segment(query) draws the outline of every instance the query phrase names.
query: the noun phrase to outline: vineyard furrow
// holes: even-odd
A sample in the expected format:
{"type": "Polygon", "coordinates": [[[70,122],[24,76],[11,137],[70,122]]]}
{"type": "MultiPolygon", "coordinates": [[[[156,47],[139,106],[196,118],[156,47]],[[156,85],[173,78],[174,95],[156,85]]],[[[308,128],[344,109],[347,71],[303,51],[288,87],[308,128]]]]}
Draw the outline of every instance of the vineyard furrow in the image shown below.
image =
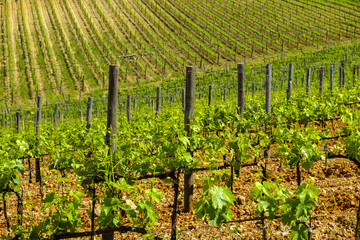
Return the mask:
{"type": "Polygon", "coordinates": [[[68,30],[65,33],[72,44],[71,43],[71,48],[77,49],[74,55],[84,64],[91,71],[85,71],[84,73],[85,77],[91,86],[94,80],[96,85],[100,85],[101,73],[100,66],[99,68],[97,61],[99,60],[94,57],[93,53],[90,48],[90,44],[84,37],[72,11],[69,6],[67,0],[65,0],[55,9],[59,10],[59,15],[64,21],[61,22],[62,28],[68,30]],[[81,54],[79,53],[81,50],[81,54]]]}
{"type": "MultiPolygon", "coordinates": [[[[51,6],[49,2],[41,0],[36,0],[35,2],[37,8],[39,23],[42,30],[45,41],[47,48],[50,62],[52,70],[52,74],[54,74],[56,79],[56,87],[58,91],[64,90],[69,91],[73,90],[73,88],[67,85],[67,81],[71,81],[72,79],[76,79],[80,78],[76,74],[75,66],[72,66],[70,61],[67,55],[65,44],[66,44],[63,40],[60,33],[58,32],[55,24],[51,14],[51,6]],[[61,85],[65,82],[64,86],[61,85]]],[[[75,89],[80,89],[77,85],[75,89]]]]}
{"type": "MultiPolygon", "coordinates": [[[[108,70],[108,66],[112,63],[112,58],[106,53],[108,52],[107,48],[104,44],[97,31],[93,26],[91,19],[85,9],[84,9],[82,1],[72,1],[67,3],[71,11],[75,21],[77,21],[77,25],[79,26],[79,31],[81,35],[88,44],[90,46],[86,48],[88,48],[95,65],[99,72],[103,74],[104,72],[108,70]]],[[[102,85],[102,81],[99,77],[97,82],[99,86],[102,85]]]]}
{"type": "MultiPolygon", "coordinates": [[[[162,59],[158,59],[159,54],[155,46],[156,45],[154,45],[150,43],[148,47],[144,47],[138,36],[138,34],[135,34],[133,28],[133,24],[127,24],[127,23],[124,18],[124,14],[120,15],[119,10],[120,10],[122,14],[122,11],[127,11],[127,9],[117,8],[116,9],[114,3],[109,0],[106,0],[106,2],[111,10],[111,11],[114,16],[115,17],[110,19],[113,20],[118,23],[116,24],[115,22],[116,30],[118,31],[123,31],[127,28],[126,39],[133,47],[134,54],[142,54],[142,52],[140,52],[136,51],[136,49],[140,50],[149,49],[149,47],[151,52],[154,49],[155,53],[153,54],[150,52],[145,52],[150,55],[148,55],[155,63],[150,64],[157,67],[154,69],[160,69],[158,68],[161,64],[161,60],[164,60],[162,59]],[[123,26],[120,30],[116,27],[118,26],[123,26]]],[[[135,15],[133,15],[133,18],[135,18],[135,15]]],[[[137,56],[136,58],[135,62],[136,60],[137,62],[137,56]]],[[[129,54],[133,54],[131,53],[126,53],[129,54]]],[[[144,67],[143,70],[145,70],[144,67]]]]}
{"type": "Polygon", "coordinates": [[[241,19],[245,18],[245,27],[250,28],[247,26],[258,26],[257,29],[260,29],[261,33],[265,28],[268,36],[269,36],[268,47],[272,48],[275,52],[284,50],[282,46],[284,41],[287,42],[290,47],[298,46],[298,44],[303,42],[306,38],[297,33],[298,32],[297,27],[301,27],[301,25],[294,24],[291,28],[283,23],[280,22],[269,16],[274,16],[275,13],[271,10],[269,10],[265,7],[259,5],[260,1],[255,2],[258,5],[253,5],[253,8],[248,7],[248,5],[240,4],[237,1],[229,0],[225,6],[222,6],[223,8],[232,9],[232,13],[235,13],[237,18],[241,19]],[[247,11],[251,11],[252,14],[248,14],[247,11]],[[257,11],[253,10],[256,6],[257,11]],[[249,20],[249,22],[246,21],[249,20]]]}
{"type": "MultiPolygon", "coordinates": [[[[81,86],[82,86],[81,79],[83,76],[84,71],[83,68],[83,64],[80,64],[75,57],[72,51],[71,44],[65,34],[63,28],[62,30],[61,25],[58,16],[56,15],[56,11],[53,2],[53,0],[49,0],[50,5],[48,6],[51,8],[47,8],[48,14],[51,20],[51,22],[52,26],[56,29],[55,31],[58,39],[60,40],[62,53],[67,67],[72,70],[70,71],[72,75],[72,79],[68,80],[73,81],[73,83],[77,88],[78,91],[82,91],[81,86]]],[[[85,91],[87,88],[87,83],[85,83],[84,85],[85,91]]],[[[71,89],[71,85],[72,83],[68,84],[70,85],[69,89],[71,89]]],[[[67,82],[68,79],[63,79],[67,82]]],[[[63,82],[61,82],[61,87],[63,84],[63,82]]]]}
{"type": "MultiPolygon", "coordinates": [[[[138,49],[143,49],[139,39],[137,35],[131,30],[129,26],[123,18],[124,17],[120,16],[112,4],[109,0],[103,1],[98,1],[93,0],[94,3],[97,9],[101,14],[112,32],[114,37],[116,36],[116,42],[126,51],[121,53],[124,55],[135,54],[139,54],[138,49]],[[122,34],[122,39],[118,38],[118,34],[122,34]],[[105,19],[105,13],[107,17],[105,19]]],[[[136,77],[142,76],[144,69],[142,65],[141,65],[136,56],[135,61],[133,57],[129,60],[127,60],[122,58],[118,59],[122,62],[126,61],[129,67],[131,65],[133,70],[136,77]]]]}
{"type": "MultiPolygon", "coordinates": [[[[102,21],[98,20],[102,18],[96,10],[90,6],[94,3],[91,1],[87,1],[87,4],[85,4],[81,1],[79,1],[80,7],[85,15],[86,19],[90,26],[87,28],[91,28],[95,35],[93,38],[96,38],[96,43],[100,50],[108,65],[116,61],[116,57],[120,55],[120,51],[117,46],[116,42],[109,42],[110,38],[106,29],[108,25],[102,23],[102,21]],[[98,43],[101,42],[101,45],[98,43]]],[[[119,66],[119,71],[120,77],[124,77],[125,73],[124,66],[119,66]]],[[[103,69],[107,70],[108,66],[103,66],[103,69]]]]}
{"type": "MultiPolygon", "coordinates": [[[[113,28],[109,25],[105,15],[101,11],[98,7],[96,2],[92,1],[88,1],[86,6],[84,6],[84,11],[90,12],[92,18],[90,19],[96,30],[101,38],[103,42],[106,47],[106,56],[114,62],[116,62],[116,57],[122,55],[127,51],[120,40],[119,34],[112,32],[113,28]]],[[[125,77],[126,72],[127,71],[123,70],[129,67],[129,63],[127,61],[124,66],[119,66],[120,74],[121,77],[125,77]]]]}
{"type": "Polygon", "coordinates": [[[34,2],[33,11],[36,12],[36,16],[34,12],[34,18],[37,24],[34,24],[41,46],[42,53],[44,56],[44,65],[42,66],[38,66],[41,68],[45,68],[51,84],[52,92],[55,94],[59,93],[58,89],[57,88],[60,84],[60,82],[59,77],[55,68],[55,64],[54,55],[52,52],[52,48],[48,40],[48,38],[45,34],[45,28],[43,24],[43,17],[40,12],[37,0],[34,0],[34,2]]]}
{"type": "MultiPolygon", "coordinates": [[[[123,0],[119,0],[121,1],[114,1],[115,5],[118,10],[125,9],[125,11],[123,11],[124,15],[133,28],[138,32],[139,32],[142,37],[145,41],[144,45],[147,44],[153,47],[158,50],[157,54],[161,56],[164,62],[162,69],[163,67],[164,69],[166,62],[172,69],[177,70],[181,70],[181,65],[180,61],[170,54],[169,49],[164,48],[164,44],[162,47],[161,43],[156,40],[156,39],[139,19],[139,17],[142,13],[140,12],[137,14],[134,13],[134,9],[130,9],[127,5],[123,0]],[[132,15],[135,18],[131,18],[132,15]],[[166,57],[167,54],[170,57],[166,57]]],[[[142,49],[146,48],[146,46],[145,47],[141,47],[142,49]]]]}
{"type": "MultiPolygon", "coordinates": [[[[244,33],[239,29],[231,26],[230,21],[227,17],[227,15],[222,13],[216,5],[208,1],[206,10],[205,7],[202,3],[195,0],[188,0],[184,0],[184,4],[187,1],[187,5],[195,6],[191,9],[195,12],[196,11],[203,13],[200,15],[206,19],[213,19],[214,24],[218,30],[222,30],[226,31],[226,34],[231,35],[234,39],[234,43],[238,43],[236,39],[240,39],[244,33]]],[[[248,44],[244,43],[244,44],[253,49],[255,53],[262,53],[264,48],[264,44],[256,39],[260,39],[261,35],[254,27],[249,25],[250,24],[245,24],[250,32],[248,32],[248,35],[252,35],[254,42],[248,41],[247,40],[248,44]]],[[[229,42],[229,38],[225,43],[229,42]]]]}
{"type": "MultiPolygon", "coordinates": [[[[146,10],[145,15],[137,15],[139,16],[139,20],[145,23],[147,28],[152,32],[158,37],[158,43],[160,39],[164,42],[165,41],[167,45],[167,47],[177,52],[178,55],[181,59],[183,56],[182,52],[181,54],[178,48],[181,44],[180,43],[176,41],[176,39],[169,34],[162,25],[160,25],[155,14],[151,14],[149,10],[148,9],[152,10],[146,3],[142,1],[142,5],[139,1],[136,0],[136,4],[131,4],[130,2],[128,3],[131,8],[135,9],[138,13],[142,11],[146,10]],[[150,21],[153,20],[153,22],[150,21]]],[[[162,21],[163,25],[167,25],[166,21],[162,21]]]]}
{"type": "MultiPolygon", "coordinates": [[[[256,21],[259,19],[255,19],[250,15],[244,14],[243,10],[241,5],[235,8],[234,5],[234,1],[232,6],[230,1],[222,2],[218,2],[210,3],[216,10],[221,11],[225,22],[229,28],[234,28],[243,33],[247,31],[252,31],[247,35],[251,35],[251,32],[255,32],[258,37],[258,41],[262,42],[262,45],[266,45],[268,49],[272,49],[275,51],[281,50],[281,43],[275,39],[272,38],[272,34],[275,34],[275,32],[269,25],[269,24],[263,21],[263,16],[260,17],[261,21],[256,21]],[[243,18],[245,18],[245,24],[242,23],[243,18]],[[236,22],[236,26],[232,23],[236,22]],[[249,20],[249,23],[246,21],[249,20]]],[[[272,53],[269,50],[268,53],[272,53]]]]}
{"type": "MultiPolygon", "coordinates": [[[[264,10],[268,14],[267,19],[272,19],[272,22],[277,28],[278,35],[280,30],[285,33],[281,38],[285,38],[289,41],[287,42],[291,41],[287,35],[292,33],[292,38],[298,39],[299,43],[306,45],[313,39],[308,33],[309,29],[308,24],[302,22],[304,19],[298,16],[301,13],[295,13],[289,10],[288,14],[281,11],[281,15],[277,13],[278,7],[266,1],[257,1],[253,8],[257,8],[259,10],[264,10]],[[273,6],[275,9],[275,11],[269,10],[269,6],[273,6]],[[269,15],[274,17],[269,18],[269,15]],[[294,21],[296,18],[296,22],[294,21]]],[[[257,11],[253,11],[255,15],[255,13],[260,13],[257,11]]],[[[317,35],[319,33],[313,32],[317,35]]]]}
{"type": "Polygon", "coordinates": [[[142,13],[142,9],[137,6],[137,4],[132,4],[132,1],[122,0],[111,4],[117,16],[121,13],[123,13],[123,18],[129,25],[130,29],[136,32],[140,28],[144,30],[141,34],[141,36],[146,37],[145,42],[140,41],[140,47],[146,51],[144,52],[156,52],[156,57],[152,54],[145,56],[140,56],[140,60],[146,61],[146,65],[151,67],[152,66],[156,67],[161,66],[161,62],[164,62],[164,57],[158,60],[157,56],[160,51],[167,51],[164,48],[164,41],[161,49],[157,47],[161,45],[159,35],[156,31],[154,32],[149,31],[149,26],[143,16],[148,14],[146,13],[142,13]],[[157,38],[154,36],[157,35],[157,38]]]}
{"type": "MultiPolygon", "coordinates": [[[[32,3],[26,0],[20,0],[22,5],[22,10],[24,29],[25,34],[26,38],[30,60],[30,64],[31,70],[36,87],[36,91],[45,89],[54,87],[51,83],[51,78],[50,80],[46,72],[40,70],[44,69],[38,66],[44,66],[45,62],[43,56],[44,50],[40,41],[38,38],[39,34],[38,29],[34,26],[30,26],[30,23],[36,24],[38,22],[33,19],[32,3]],[[31,29],[36,30],[32,32],[31,29]]],[[[51,90],[47,92],[52,92],[51,90]]]]}
{"type": "MultiPolygon", "coordinates": [[[[310,29],[310,26],[315,25],[318,29],[318,31],[314,31],[313,32],[319,36],[327,34],[325,32],[325,28],[324,26],[328,24],[330,18],[331,21],[331,19],[335,21],[337,19],[331,18],[328,14],[327,17],[328,17],[327,21],[321,21],[321,19],[320,18],[316,18],[313,10],[309,9],[307,4],[303,4],[299,1],[295,1],[297,2],[293,2],[293,5],[301,8],[302,11],[298,14],[293,14],[292,16],[298,20],[300,22],[306,20],[306,22],[304,22],[304,25],[308,25],[310,29]],[[319,23],[321,23],[316,25],[316,19],[319,23]],[[322,32],[319,31],[322,29],[322,32]]],[[[276,3],[283,13],[285,8],[285,15],[287,15],[294,12],[293,11],[292,9],[288,4],[286,8],[284,5],[284,3],[280,2],[275,2],[275,0],[273,2],[274,6],[276,3]]],[[[338,27],[339,31],[340,33],[342,30],[340,26],[338,27]]]]}
{"type": "MultiPolygon", "coordinates": [[[[112,5],[105,5],[110,3],[105,1],[98,2],[94,0],[91,1],[93,10],[95,8],[94,12],[99,13],[101,18],[103,18],[106,23],[104,29],[110,28],[106,31],[113,32],[113,34],[109,34],[110,39],[113,44],[112,45],[117,49],[120,45],[122,50],[118,49],[117,56],[130,54],[128,53],[132,51],[136,51],[136,47],[132,50],[128,49],[133,45],[128,46],[120,39],[124,38],[128,38],[128,33],[124,33],[120,31],[118,32],[123,35],[121,37],[117,36],[116,31],[114,27],[109,27],[110,25],[109,21],[106,16],[110,17],[110,19],[114,17],[117,18],[114,14],[110,9],[112,9],[112,5]],[[106,8],[111,11],[105,11],[106,8]],[[100,8],[100,4],[102,4],[100,8]]],[[[143,72],[143,69],[139,61],[121,61],[125,66],[126,72],[124,69],[126,79],[127,77],[128,68],[131,67],[136,74],[136,76],[141,76],[143,72]]],[[[149,61],[148,57],[144,57],[146,58],[139,57],[147,64],[151,65],[151,58],[149,61]]],[[[101,24],[101,21],[98,22],[101,24]]],[[[130,43],[133,41],[129,41],[130,43]]]]}
{"type": "Polygon", "coordinates": [[[179,65],[182,61],[179,53],[175,52],[176,48],[171,44],[173,43],[169,38],[165,38],[165,36],[160,33],[158,29],[155,30],[153,24],[146,19],[150,16],[147,8],[140,4],[139,5],[137,0],[133,5],[130,1],[126,3],[122,1],[123,5],[127,8],[131,15],[135,15],[140,28],[142,28],[146,31],[149,41],[148,43],[155,42],[152,46],[153,47],[161,46],[157,52],[160,52],[164,54],[164,59],[173,59],[175,60],[174,64],[177,66],[174,70],[181,70],[179,65]],[[157,42],[157,46],[156,45],[157,42]]]}
{"type": "Polygon", "coordinates": [[[34,67],[34,60],[32,57],[33,50],[32,52],[31,48],[28,33],[26,29],[27,24],[26,23],[24,11],[23,4],[22,0],[18,0],[20,1],[17,1],[18,5],[18,10],[20,14],[16,14],[22,19],[19,19],[18,26],[21,43],[21,47],[23,59],[25,63],[24,62],[24,67],[26,75],[26,80],[28,83],[30,90],[30,98],[34,100],[36,96],[39,89],[39,85],[37,77],[35,74],[34,67]]]}
{"type": "Polygon", "coordinates": [[[4,87],[0,89],[0,94],[5,98],[9,98],[10,96],[10,82],[8,77],[8,61],[10,60],[8,57],[8,48],[7,44],[8,44],[7,40],[8,38],[7,33],[7,29],[8,27],[6,17],[7,19],[6,8],[6,1],[4,1],[0,3],[0,51],[0,56],[3,56],[3,58],[0,62],[0,79],[3,79],[0,82],[4,87]]]}
{"type": "MultiPolygon", "coordinates": [[[[82,87],[81,88],[82,85],[81,80],[84,75],[83,75],[86,71],[85,67],[83,66],[86,66],[85,61],[81,62],[80,62],[76,59],[72,50],[71,43],[73,42],[70,42],[68,37],[63,29],[56,12],[53,0],[49,0],[50,6],[49,15],[53,19],[52,22],[52,26],[55,27],[57,35],[58,35],[58,39],[61,39],[63,56],[66,60],[66,63],[69,68],[74,67],[75,68],[73,74],[72,73],[73,78],[71,79],[77,88],[78,91],[80,91],[82,87]]],[[[88,90],[88,82],[84,82],[84,90],[88,90]]],[[[78,56],[79,54],[81,55],[82,54],[78,52],[78,56]]]]}
{"type": "MultiPolygon", "coordinates": [[[[215,43],[217,40],[211,32],[206,28],[206,24],[202,26],[195,25],[194,21],[189,21],[186,16],[186,15],[181,12],[175,5],[168,1],[158,0],[154,0],[162,9],[164,11],[172,17],[172,18],[177,20],[180,25],[180,33],[184,34],[189,31],[188,38],[190,38],[193,42],[195,37],[197,39],[205,44],[206,52],[210,54],[213,58],[217,58],[216,54],[227,55],[226,51],[221,47],[219,48],[220,45],[215,43]],[[218,46],[216,50],[215,49],[216,46],[218,46]]],[[[218,61],[213,60],[214,63],[218,61]]]]}
{"type": "Polygon", "coordinates": [[[37,55],[40,60],[38,63],[37,69],[41,70],[42,74],[41,79],[40,79],[43,83],[43,85],[47,85],[46,89],[41,88],[41,90],[47,90],[43,93],[46,93],[47,97],[51,97],[59,93],[58,89],[56,88],[58,84],[57,77],[54,73],[53,68],[53,62],[49,54],[48,43],[45,37],[44,38],[44,33],[42,28],[42,24],[39,18],[38,10],[37,5],[37,1],[35,0],[31,4],[31,12],[33,21],[34,31],[32,35],[34,35],[33,37],[37,39],[37,43],[36,49],[37,55]]]}
{"type": "MultiPolygon", "coordinates": [[[[239,44],[234,38],[229,35],[227,35],[225,31],[219,28],[216,24],[205,19],[202,15],[198,14],[193,10],[188,7],[187,5],[182,2],[177,0],[170,1],[165,1],[172,5],[172,7],[180,11],[183,18],[187,19],[186,23],[188,24],[190,28],[193,28],[193,32],[197,37],[201,38],[200,33],[206,29],[206,32],[210,35],[217,37],[209,44],[218,50],[215,51],[223,58],[227,60],[233,60],[232,56],[235,54],[234,49],[236,49],[239,44]],[[187,20],[191,18],[191,21],[187,20]]],[[[251,56],[251,48],[247,48],[244,44],[243,46],[249,56],[251,56]]]]}
{"type": "Polygon", "coordinates": [[[28,95],[28,98],[33,99],[34,97],[34,91],[35,91],[33,83],[31,79],[28,67],[26,60],[26,53],[24,43],[24,38],[22,33],[22,29],[23,25],[20,17],[21,9],[19,5],[21,3],[18,1],[14,4],[8,2],[9,10],[9,17],[10,33],[18,32],[17,36],[16,34],[11,34],[11,43],[12,55],[14,58],[14,65],[13,69],[10,69],[10,72],[12,80],[12,88],[17,89],[15,96],[19,95],[24,96],[28,95]]]}
{"type": "MultiPolygon", "coordinates": [[[[86,29],[88,34],[91,38],[97,48],[98,52],[98,54],[102,59],[103,57],[103,64],[102,68],[103,70],[108,68],[108,65],[110,65],[115,57],[110,51],[105,43],[103,39],[100,35],[95,26],[91,16],[94,16],[91,14],[89,14],[83,2],[84,1],[78,0],[80,1],[74,1],[72,2],[73,6],[72,5],[72,10],[78,10],[77,11],[79,17],[80,15],[83,25],[80,29],[86,29]],[[74,5],[77,4],[76,6],[74,5]]],[[[76,15],[75,11],[74,12],[75,16],[76,15]]]]}
{"type": "MultiPolygon", "coordinates": [[[[185,29],[182,31],[179,26],[170,15],[161,8],[151,0],[141,0],[142,4],[147,6],[152,12],[151,18],[153,18],[157,26],[157,29],[161,29],[163,37],[167,36],[167,39],[171,39],[172,44],[171,49],[174,49],[177,53],[183,59],[189,58],[191,56],[198,55],[206,61],[211,64],[216,62],[215,52],[213,57],[209,53],[204,46],[202,46],[200,41],[196,42],[189,37],[191,34],[185,29]],[[186,53],[186,48],[191,49],[196,49],[196,52],[191,53],[186,53]],[[183,37],[179,39],[176,39],[176,35],[183,37]],[[175,36],[171,33],[176,33],[175,36]],[[162,26],[165,25],[165,27],[162,26]]],[[[140,7],[141,2],[137,1],[136,1],[140,7]]],[[[154,27],[150,22],[149,27],[154,27]]],[[[155,27],[152,31],[156,31],[155,27]]]]}
{"type": "MultiPolygon", "coordinates": [[[[352,16],[360,17],[360,14],[355,14],[351,12],[344,9],[338,8],[340,7],[335,7],[335,8],[328,5],[330,3],[326,2],[321,2],[321,5],[319,1],[311,1],[313,2],[308,2],[303,4],[303,6],[309,8],[310,6],[310,12],[314,12],[315,9],[317,13],[321,15],[317,18],[321,18],[321,16],[327,17],[326,18],[335,20],[336,18],[341,19],[340,13],[344,14],[343,15],[343,19],[342,22],[346,24],[348,26],[354,26],[353,19],[348,19],[345,15],[345,13],[352,16]],[[333,10],[334,9],[338,10],[337,11],[337,12],[333,10]]],[[[330,22],[322,20],[324,24],[328,24],[330,22]]],[[[297,1],[299,4],[304,2],[302,1],[297,1]]],[[[293,2],[290,3],[294,4],[293,2]]],[[[351,9],[351,6],[350,8],[347,9],[351,9]]]]}
{"type": "MultiPolygon", "coordinates": [[[[238,35],[233,32],[232,33],[232,29],[225,29],[223,19],[213,14],[210,10],[206,9],[201,5],[197,4],[193,1],[185,1],[175,0],[175,2],[180,5],[183,9],[183,13],[189,18],[195,17],[200,20],[201,24],[197,23],[198,26],[207,26],[210,33],[212,27],[212,34],[217,36],[217,45],[222,44],[222,48],[226,52],[221,57],[229,60],[233,60],[227,55],[234,55],[234,51],[238,48],[239,42],[237,39],[238,35]],[[202,13],[198,13],[195,6],[199,8],[203,9],[202,13]],[[195,4],[194,8],[190,8],[189,5],[193,5],[195,4]],[[214,20],[210,22],[208,19],[214,20]]],[[[247,47],[251,57],[253,52],[261,52],[255,42],[257,43],[259,42],[255,40],[254,36],[252,39],[252,43],[239,43],[242,44],[244,49],[247,47]]]]}

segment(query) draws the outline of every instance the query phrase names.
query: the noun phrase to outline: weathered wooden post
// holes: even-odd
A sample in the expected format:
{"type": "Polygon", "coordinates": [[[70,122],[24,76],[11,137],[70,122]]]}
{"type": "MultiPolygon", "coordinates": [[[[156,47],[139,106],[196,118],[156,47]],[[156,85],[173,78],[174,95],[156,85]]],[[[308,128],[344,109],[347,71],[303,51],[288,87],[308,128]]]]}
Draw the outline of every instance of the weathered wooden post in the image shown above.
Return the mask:
{"type": "MultiPolygon", "coordinates": [[[[266,67],[266,78],[265,87],[266,85],[265,91],[266,89],[265,96],[265,107],[267,115],[270,116],[271,114],[271,72],[272,68],[271,64],[268,64],[266,67]]],[[[264,157],[266,158],[270,157],[270,146],[265,149],[264,152],[264,157]]],[[[270,134],[270,129],[267,125],[265,131],[269,136],[270,134]]]]}
{"type": "MultiPolygon", "coordinates": [[[[37,107],[38,109],[36,115],[36,123],[37,145],[39,148],[40,142],[40,131],[41,119],[42,103],[42,99],[43,98],[39,97],[37,99],[37,107]]],[[[36,182],[40,182],[41,185],[41,181],[40,162],[40,152],[38,148],[36,159],[35,157],[35,166],[36,182]]]]}
{"type": "Polygon", "coordinates": [[[271,64],[268,64],[266,67],[266,103],[265,101],[267,115],[271,115],[271,72],[272,68],[271,64]]]}
{"type": "Polygon", "coordinates": [[[306,79],[306,92],[308,98],[310,94],[310,80],[311,72],[311,68],[309,68],[311,67],[307,68],[306,79]]]}
{"type": "Polygon", "coordinates": [[[54,117],[54,123],[55,129],[57,125],[58,111],[58,104],[55,104],[54,117]]]}
{"type": "Polygon", "coordinates": [[[209,90],[208,103],[209,107],[210,106],[212,101],[213,87],[213,85],[211,84],[209,84],[209,90]]]}
{"type": "Polygon", "coordinates": [[[5,125],[7,129],[8,126],[8,114],[6,110],[4,115],[5,121],[5,125]]]}
{"type": "Polygon", "coordinates": [[[289,65],[289,74],[288,81],[287,96],[287,100],[288,102],[291,98],[292,85],[293,73],[293,65],[291,62],[289,65]]]}
{"type": "Polygon", "coordinates": [[[359,206],[358,211],[356,215],[357,217],[357,221],[355,231],[355,239],[358,240],[360,239],[360,199],[359,202],[359,206]]]}
{"type": "Polygon", "coordinates": [[[156,115],[159,115],[160,113],[160,106],[161,92],[161,88],[159,85],[157,88],[156,104],[156,115]]]}
{"type": "Polygon", "coordinates": [[[331,93],[333,89],[334,75],[334,70],[332,64],[330,67],[330,87],[331,93]]]}
{"type": "Polygon", "coordinates": [[[243,116],[245,104],[245,80],[244,67],[244,63],[240,63],[237,65],[238,77],[238,114],[240,114],[242,118],[243,116]]]}
{"type": "Polygon", "coordinates": [[[343,61],[345,60],[341,61],[341,82],[342,88],[345,87],[345,61],[343,61]]]}
{"type": "Polygon", "coordinates": [[[89,96],[87,104],[87,108],[86,123],[87,123],[86,127],[88,130],[91,126],[92,116],[92,113],[93,99],[94,98],[90,97],[89,96]]]}
{"type": "MultiPolygon", "coordinates": [[[[194,113],[195,91],[195,67],[186,67],[186,88],[185,115],[184,120],[185,126],[185,130],[189,137],[191,133],[190,126],[194,119],[194,113]]],[[[194,207],[193,196],[193,192],[194,188],[193,184],[194,176],[192,171],[184,174],[184,211],[187,212],[192,211],[194,207]]],[[[190,151],[190,149],[187,150],[190,151]]]]}
{"type": "MultiPolygon", "coordinates": [[[[117,115],[118,93],[118,87],[119,69],[118,65],[110,65],[109,70],[109,85],[108,96],[107,119],[107,129],[105,143],[110,147],[109,152],[111,156],[115,152],[116,146],[114,142],[117,132],[117,115]]],[[[102,233],[102,240],[114,240],[114,232],[102,233]]]]}
{"type": "Polygon", "coordinates": [[[21,113],[22,112],[18,111],[16,113],[16,125],[17,133],[21,132],[20,131],[20,119],[21,113]]]}
{"type": "Polygon", "coordinates": [[[253,98],[255,94],[255,83],[256,82],[252,81],[252,94],[253,98]]]}
{"type": "Polygon", "coordinates": [[[131,95],[128,95],[127,98],[127,119],[130,124],[131,122],[131,95]]]}
{"type": "Polygon", "coordinates": [[[319,81],[320,79],[319,86],[319,93],[320,97],[322,96],[323,92],[323,85],[324,73],[324,69],[325,71],[324,67],[320,67],[319,72],[319,81]]]}
{"type": "Polygon", "coordinates": [[[106,140],[106,144],[111,147],[112,153],[115,151],[115,144],[113,141],[117,133],[117,115],[118,93],[118,85],[119,69],[118,65],[110,65],[109,74],[109,88],[108,97],[107,118],[107,127],[106,140]],[[110,133],[111,130],[111,135],[110,133]]]}

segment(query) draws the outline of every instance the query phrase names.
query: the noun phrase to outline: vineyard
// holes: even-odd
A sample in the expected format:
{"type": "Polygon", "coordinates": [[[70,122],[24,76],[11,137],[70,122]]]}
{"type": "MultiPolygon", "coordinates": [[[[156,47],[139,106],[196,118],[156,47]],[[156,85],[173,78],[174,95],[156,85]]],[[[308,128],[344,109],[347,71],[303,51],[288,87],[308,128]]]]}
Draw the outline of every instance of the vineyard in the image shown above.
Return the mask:
{"type": "MultiPolygon", "coordinates": [[[[162,78],[159,86],[139,85],[135,88],[119,89],[121,70],[119,65],[108,65],[104,84],[108,89],[106,95],[82,97],[76,100],[64,94],[54,102],[38,97],[35,105],[14,106],[3,103],[0,118],[1,127],[0,152],[0,236],[5,239],[199,239],[360,239],[360,151],[359,135],[360,75],[360,42],[354,42],[341,46],[330,44],[316,51],[300,55],[275,57],[269,63],[226,65],[217,70],[205,71],[195,66],[189,67],[174,76],[174,80],[162,78]]],[[[61,7],[78,9],[69,2],[61,7]]],[[[69,15],[69,20],[79,15],[69,15]]]]}
{"type": "Polygon", "coordinates": [[[163,78],[168,79],[185,71],[185,67],[191,65],[204,70],[217,69],[221,66],[235,64],[240,61],[249,62],[265,58],[267,62],[281,54],[311,48],[320,49],[325,45],[358,39],[360,34],[359,24],[360,14],[358,1],[294,1],[262,0],[257,1],[213,0],[206,1],[192,0],[123,0],[119,1],[109,0],[104,1],[94,0],[46,0],[24,1],[3,0],[0,4],[0,55],[2,59],[0,64],[1,100],[16,105],[33,102],[38,95],[47,100],[54,100],[61,93],[71,94],[72,98],[99,89],[106,90],[105,79],[109,64],[118,64],[121,88],[127,86],[131,83],[142,83],[157,82],[163,78]]]}
{"type": "Polygon", "coordinates": [[[360,54],[360,1],[251,0],[117,0],[2,0],[0,4],[0,136],[0,239],[259,239],[360,239],[360,54]]]}

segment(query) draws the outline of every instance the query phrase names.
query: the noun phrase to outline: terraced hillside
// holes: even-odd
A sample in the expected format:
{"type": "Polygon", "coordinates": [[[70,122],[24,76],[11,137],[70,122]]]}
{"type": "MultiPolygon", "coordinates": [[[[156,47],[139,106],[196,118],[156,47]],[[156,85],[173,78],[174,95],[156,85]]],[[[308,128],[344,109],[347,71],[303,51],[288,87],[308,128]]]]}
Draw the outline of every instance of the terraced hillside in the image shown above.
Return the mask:
{"type": "Polygon", "coordinates": [[[32,99],[39,95],[49,99],[61,93],[69,93],[74,95],[104,86],[109,64],[116,63],[120,65],[120,77],[124,83],[138,81],[152,81],[159,75],[168,75],[175,71],[182,71],[186,65],[194,65],[198,67],[218,66],[230,62],[259,57],[306,46],[321,45],[360,37],[360,2],[347,0],[338,1],[276,0],[118,0],[2,0],[0,4],[0,85],[0,98],[13,104],[32,99]]]}

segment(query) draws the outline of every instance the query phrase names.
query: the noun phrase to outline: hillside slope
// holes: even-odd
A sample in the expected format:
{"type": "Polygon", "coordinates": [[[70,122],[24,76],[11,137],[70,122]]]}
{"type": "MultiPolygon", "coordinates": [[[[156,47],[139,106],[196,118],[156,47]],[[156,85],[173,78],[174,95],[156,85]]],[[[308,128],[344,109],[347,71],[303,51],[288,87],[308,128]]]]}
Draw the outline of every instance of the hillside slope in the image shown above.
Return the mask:
{"type": "Polygon", "coordinates": [[[202,68],[241,61],[245,58],[252,58],[317,44],[321,45],[360,37],[360,5],[359,1],[285,0],[243,0],[119,0],[2,0],[0,4],[0,67],[1,99],[12,103],[35,98],[38,94],[50,99],[61,93],[75,94],[104,86],[109,64],[115,63],[120,65],[120,77],[124,83],[137,80],[151,81],[155,76],[183,70],[186,65],[194,65],[202,68]]]}

